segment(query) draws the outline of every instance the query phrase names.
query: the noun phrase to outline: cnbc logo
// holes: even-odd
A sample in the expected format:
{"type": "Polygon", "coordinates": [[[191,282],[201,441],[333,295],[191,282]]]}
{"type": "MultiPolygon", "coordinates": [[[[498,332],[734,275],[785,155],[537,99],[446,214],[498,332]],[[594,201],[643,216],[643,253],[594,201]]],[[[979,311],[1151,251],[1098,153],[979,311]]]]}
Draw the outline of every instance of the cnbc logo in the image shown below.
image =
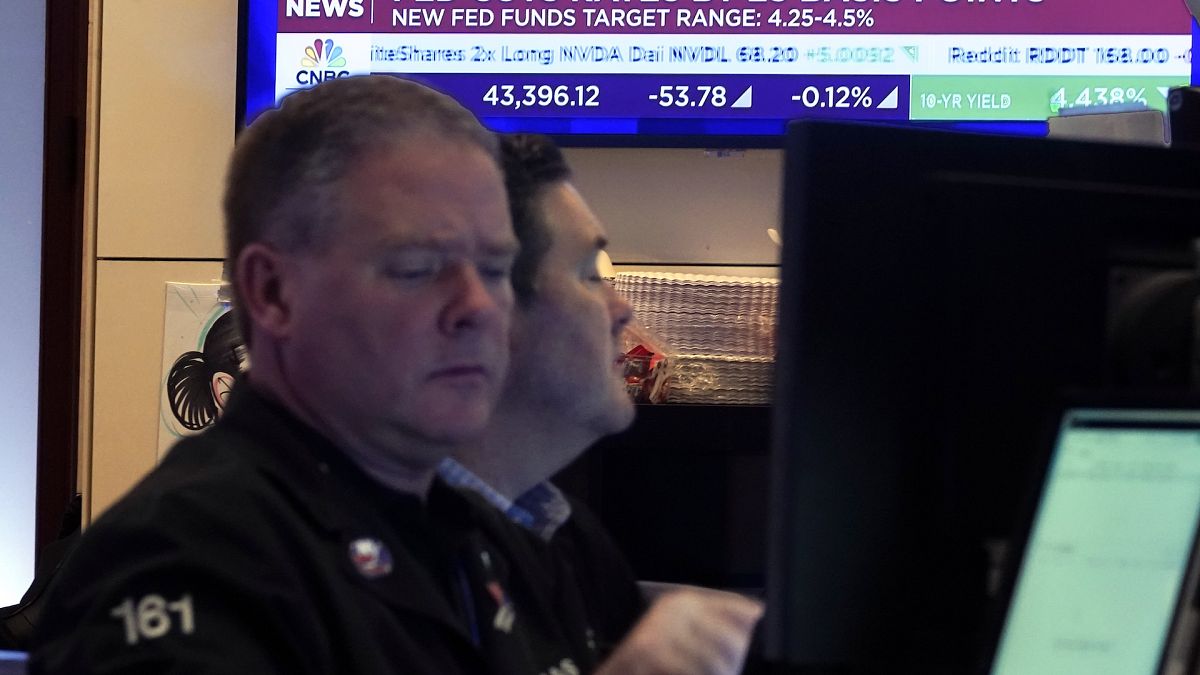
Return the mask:
{"type": "Polygon", "coordinates": [[[315,85],[327,79],[332,79],[349,75],[349,71],[343,69],[347,63],[342,47],[336,45],[332,39],[317,39],[310,45],[305,46],[300,62],[301,70],[297,70],[296,79],[297,83],[303,86],[315,85]]]}

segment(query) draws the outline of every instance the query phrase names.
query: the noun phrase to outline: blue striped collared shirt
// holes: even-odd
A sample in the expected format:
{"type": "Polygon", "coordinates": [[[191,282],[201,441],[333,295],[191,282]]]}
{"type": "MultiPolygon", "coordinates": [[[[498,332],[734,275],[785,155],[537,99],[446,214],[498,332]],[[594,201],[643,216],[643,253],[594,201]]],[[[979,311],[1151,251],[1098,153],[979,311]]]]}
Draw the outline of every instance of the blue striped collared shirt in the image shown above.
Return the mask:
{"type": "Polygon", "coordinates": [[[544,540],[549,540],[560,526],[568,520],[571,514],[571,507],[564,494],[555,486],[548,481],[543,481],[513,500],[501,494],[461,464],[450,458],[445,458],[439,466],[438,473],[445,482],[453,487],[468,489],[476,492],[515,523],[531,531],[544,540]]]}

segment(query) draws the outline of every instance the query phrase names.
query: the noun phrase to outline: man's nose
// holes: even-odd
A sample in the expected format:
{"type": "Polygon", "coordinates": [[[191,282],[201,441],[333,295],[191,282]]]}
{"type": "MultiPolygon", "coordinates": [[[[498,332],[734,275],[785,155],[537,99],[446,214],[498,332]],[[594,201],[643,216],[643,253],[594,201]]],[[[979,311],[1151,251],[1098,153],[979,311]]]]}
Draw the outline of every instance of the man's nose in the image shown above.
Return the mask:
{"type": "Polygon", "coordinates": [[[511,308],[511,290],[506,280],[494,282],[484,277],[474,264],[464,262],[453,265],[447,272],[450,276],[451,294],[450,299],[442,315],[442,330],[451,333],[468,328],[477,327],[502,316],[511,308]]]}
{"type": "Polygon", "coordinates": [[[613,330],[614,334],[619,334],[632,319],[633,315],[632,305],[619,293],[611,286],[606,283],[606,292],[608,296],[609,308],[613,323],[613,330]]]}

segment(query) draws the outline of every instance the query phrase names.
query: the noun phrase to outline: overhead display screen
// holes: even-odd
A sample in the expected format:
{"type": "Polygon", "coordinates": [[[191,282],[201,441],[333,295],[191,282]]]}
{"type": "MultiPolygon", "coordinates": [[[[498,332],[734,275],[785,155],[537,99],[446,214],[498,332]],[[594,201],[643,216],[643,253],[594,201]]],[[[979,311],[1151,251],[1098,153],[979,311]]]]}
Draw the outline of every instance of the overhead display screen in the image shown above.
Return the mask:
{"type": "Polygon", "coordinates": [[[685,0],[243,0],[243,123],[291,91],[328,79],[354,74],[387,73],[420,79],[452,95],[496,129],[538,131],[556,134],[779,135],[788,119],[810,117],[868,120],[964,122],[1041,122],[1067,108],[1120,104],[1164,109],[1167,90],[1192,80],[1193,21],[1182,0],[685,0]]]}

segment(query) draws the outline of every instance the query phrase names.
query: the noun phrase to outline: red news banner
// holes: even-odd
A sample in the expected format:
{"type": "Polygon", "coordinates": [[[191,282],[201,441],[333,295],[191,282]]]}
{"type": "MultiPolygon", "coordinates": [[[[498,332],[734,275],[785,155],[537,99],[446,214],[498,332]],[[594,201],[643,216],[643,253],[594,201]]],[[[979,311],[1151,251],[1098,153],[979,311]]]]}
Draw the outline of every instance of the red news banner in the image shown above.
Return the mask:
{"type": "Polygon", "coordinates": [[[279,0],[278,27],[280,33],[330,33],[425,34],[436,33],[729,34],[914,34],[1187,35],[1191,19],[1183,0],[899,0],[279,0]]]}

